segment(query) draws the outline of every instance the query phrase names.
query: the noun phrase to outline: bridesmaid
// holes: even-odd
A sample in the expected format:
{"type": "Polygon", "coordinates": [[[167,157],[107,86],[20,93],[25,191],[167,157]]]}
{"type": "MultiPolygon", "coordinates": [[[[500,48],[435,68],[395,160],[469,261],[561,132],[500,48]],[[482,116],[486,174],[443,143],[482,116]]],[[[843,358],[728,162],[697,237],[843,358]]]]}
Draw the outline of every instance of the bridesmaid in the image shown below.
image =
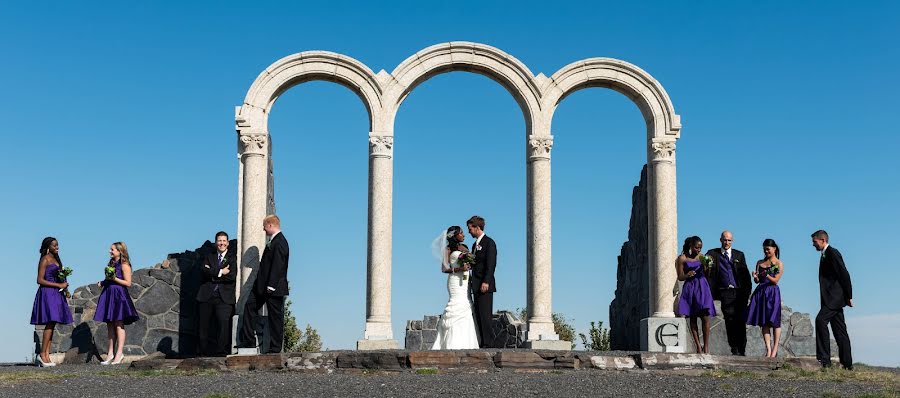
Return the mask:
{"type": "Polygon", "coordinates": [[[784,272],[784,266],[780,259],[780,249],[773,239],[766,239],[763,243],[764,254],[765,258],[757,262],[755,271],[752,273],[754,280],[758,284],[752,295],[748,309],[747,325],[761,326],[762,335],[768,357],[775,358],[779,347],[781,328],[781,296],[778,284],[784,272]],[[771,331],[774,327],[774,341],[770,341],[771,331]]]}
{"type": "Polygon", "coordinates": [[[45,237],[41,243],[37,277],[38,290],[35,296],[31,318],[31,325],[45,325],[41,345],[41,352],[35,362],[41,367],[50,367],[56,365],[50,361],[49,354],[53,335],[56,324],[69,324],[73,322],[72,315],[62,290],[68,287],[69,283],[58,279],[58,272],[62,267],[62,262],[59,256],[59,243],[54,237],[45,237]]]}
{"type": "Polygon", "coordinates": [[[131,284],[132,270],[127,248],[123,242],[115,242],[110,247],[110,260],[108,266],[115,269],[114,275],[108,276],[104,281],[97,283],[104,288],[99,297],[94,320],[100,322],[106,322],[108,331],[108,348],[106,360],[100,363],[104,365],[113,365],[120,364],[124,356],[123,350],[126,339],[125,325],[130,324],[140,319],[127,289],[131,284]],[[118,342],[117,350],[115,346],[114,342],[118,342]]]}
{"type": "Polygon", "coordinates": [[[716,316],[714,303],[708,282],[703,272],[702,262],[700,257],[702,252],[702,240],[695,235],[685,240],[682,253],[676,260],[676,270],[679,281],[684,281],[677,309],[677,315],[689,317],[688,322],[692,337],[699,353],[709,354],[710,316],[716,316]],[[703,344],[701,347],[697,322],[698,318],[702,319],[703,335],[703,344]]]}

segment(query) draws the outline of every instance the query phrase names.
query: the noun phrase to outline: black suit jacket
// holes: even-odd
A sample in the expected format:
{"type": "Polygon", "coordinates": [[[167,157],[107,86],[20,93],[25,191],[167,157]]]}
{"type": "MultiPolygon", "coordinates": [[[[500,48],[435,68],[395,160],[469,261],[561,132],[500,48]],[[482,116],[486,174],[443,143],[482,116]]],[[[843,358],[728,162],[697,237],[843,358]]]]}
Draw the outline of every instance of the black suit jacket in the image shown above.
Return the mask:
{"type": "Polygon", "coordinates": [[[475,258],[475,264],[473,268],[471,281],[473,290],[480,293],[481,283],[488,283],[490,293],[496,292],[496,285],[494,277],[494,273],[496,268],[497,250],[495,242],[489,237],[484,235],[479,244],[472,248],[475,258]],[[480,246],[480,251],[477,247],[480,246]]]}
{"type": "Polygon", "coordinates": [[[230,271],[227,275],[223,275],[221,278],[217,277],[219,272],[218,257],[218,252],[216,251],[205,256],[201,268],[201,283],[196,298],[198,302],[207,302],[213,299],[215,294],[214,287],[219,284],[219,293],[223,301],[228,304],[235,304],[235,284],[237,272],[236,265],[236,252],[230,248],[226,253],[223,259],[222,268],[228,266],[230,271]]]}
{"type": "MultiPolygon", "coordinates": [[[[746,261],[744,253],[736,249],[732,248],[732,259],[733,265],[732,270],[738,297],[748,301],[752,288],[750,274],[746,261]]],[[[722,248],[713,248],[705,254],[713,259],[713,265],[707,278],[714,300],[721,300],[721,289],[728,286],[719,286],[719,257],[722,253],[722,248]]]]}
{"type": "Polygon", "coordinates": [[[825,250],[820,257],[819,272],[820,296],[821,306],[836,310],[840,309],[847,305],[849,300],[852,299],[852,286],[850,277],[840,253],[837,249],[829,245],[825,250]]]}
{"type": "Polygon", "coordinates": [[[289,257],[289,248],[288,243],[283,233],[278,233],[271,241],[264,251],[261,260],[254,287],[257,295],[287,296],[289,291],[287,276],[289,257]],[[267,292],[267,287],[272,287],[276,291],[269,293],[267,292]]]}

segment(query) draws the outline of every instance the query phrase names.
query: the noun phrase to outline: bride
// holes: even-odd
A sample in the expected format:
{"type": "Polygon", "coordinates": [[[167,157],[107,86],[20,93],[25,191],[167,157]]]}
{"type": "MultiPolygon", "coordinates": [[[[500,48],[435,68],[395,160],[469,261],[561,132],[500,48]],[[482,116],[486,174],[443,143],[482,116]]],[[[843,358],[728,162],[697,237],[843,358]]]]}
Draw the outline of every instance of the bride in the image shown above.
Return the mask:
{"type": "Polygon", "coordinates": [[[462,228],[458,226],[451,226],[434,241],[432,246],[434,254],[440,259],[442,273],[448,273],[447,285],[449,300],[438,324],[437,337],[431,350],[454,349],[478,349],[479,345],[472,313],[472,307],[469,297],[469,275],[470,265],[461,263],[460,256],[468,253],[468,248],[462,243],[465,238],[462,228]]]}

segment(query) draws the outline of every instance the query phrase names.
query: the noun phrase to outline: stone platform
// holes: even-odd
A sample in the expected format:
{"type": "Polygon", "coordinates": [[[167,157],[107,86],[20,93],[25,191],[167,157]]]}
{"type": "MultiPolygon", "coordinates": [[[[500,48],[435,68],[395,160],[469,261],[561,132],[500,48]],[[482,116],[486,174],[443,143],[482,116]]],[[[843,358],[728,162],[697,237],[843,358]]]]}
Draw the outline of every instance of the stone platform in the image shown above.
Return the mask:
{"type": "Polygon", "coordinates": [[[386,350],[382,351],[331,351],[312,353],[298,353],[255,355],[239,355],[215,358],[166,359],[160,358],[132,361],[131,369],[174,369],[189,370],[206,369],[242,371],[252,370],[295,371],[322,373],[370,371],[413,372],[423,369],[434,369],[442,371],[480,373],[510,369],[516,371],[585,370],[611,370],[634,371],[661,370],[706,370],[717,369],[747,371],[768,371],[790,366],[809,369],[817,369],[818,363],[812,357],[771,359],[760,357],[749,357],[639,352],[589,352],[522,350],[409,351],[405,350],[386,350]]]}

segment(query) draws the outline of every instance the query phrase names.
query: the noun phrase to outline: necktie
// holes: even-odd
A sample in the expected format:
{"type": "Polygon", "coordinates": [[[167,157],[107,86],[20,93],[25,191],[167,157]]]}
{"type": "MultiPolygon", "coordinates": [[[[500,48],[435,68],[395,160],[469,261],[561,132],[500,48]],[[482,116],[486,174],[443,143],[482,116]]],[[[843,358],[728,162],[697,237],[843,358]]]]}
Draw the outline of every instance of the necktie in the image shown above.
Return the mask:
{"type": "MultiPolygon", "coordinates": [[[[223,255],[224,254],[220,253],[218,255],[218,269],[220,273],[221,271],[222,265],[223,255]]],[[[220,286],[219,284],[215,284],[214,287],[214,291],[218,291],[220,286]]]]}

